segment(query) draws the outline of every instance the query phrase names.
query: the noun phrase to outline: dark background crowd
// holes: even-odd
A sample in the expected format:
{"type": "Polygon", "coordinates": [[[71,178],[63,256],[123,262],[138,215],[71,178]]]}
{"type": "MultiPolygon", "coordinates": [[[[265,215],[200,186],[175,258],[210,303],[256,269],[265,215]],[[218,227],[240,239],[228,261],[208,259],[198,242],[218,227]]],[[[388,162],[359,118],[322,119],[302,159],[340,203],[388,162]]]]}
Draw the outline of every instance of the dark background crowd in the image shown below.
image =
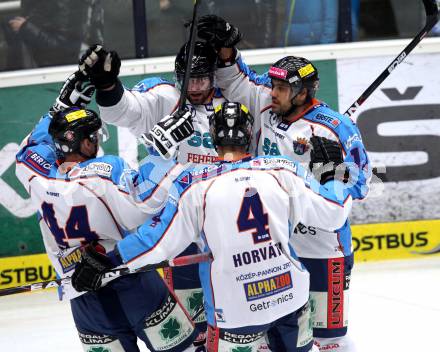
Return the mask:
{"type": "MultiPolygon", "coordinates": [[[[99,43],[116,50],[125,59],[174,55],[185,40],[188,32],[183,25],[191,19],[193,2],[189,0],[26,0],[16,1],[0,0],[0,71],[68,64],[74,64],[89,45],[99,43]]],[[[201,3],[200,14],[214,13],[223,17],[240,28],[245,36],[239,48],[250,49],[387,39],[411,38],[421,29],[425,20],[422,0],[205,0],[201,3]]],[[[431,35],[437,35],[435,29],[431,35]]]]}

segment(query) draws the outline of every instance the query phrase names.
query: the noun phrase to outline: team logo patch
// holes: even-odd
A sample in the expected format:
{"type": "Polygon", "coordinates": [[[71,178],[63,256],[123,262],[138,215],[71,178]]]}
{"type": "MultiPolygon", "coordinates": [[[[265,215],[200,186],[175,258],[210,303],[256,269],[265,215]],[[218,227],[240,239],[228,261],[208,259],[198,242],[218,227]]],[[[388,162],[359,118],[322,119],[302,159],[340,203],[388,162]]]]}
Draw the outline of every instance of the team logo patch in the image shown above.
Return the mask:
{"type": "Polygon", "coordinates": [[[293,148],[294,152],[298,155],[302,155],[309,150],[308,140],[306,138],[298,137],[296,141],[293,141],[293,148]]]}
{"type": "Polygon", "coordinates": [[[244,284],[244,289],[247,301],[251,301],[274,295],[282,292],[292,288],[292,281],[291,276],[289,271],[285,273],[281,274],[257,281],[252,282],[244,284]]]}
{"type": "Polygon", "coordinates": [[[226,321],[224,315],[223,310],[221,309],[215,309],[215,317],[217,322],[224,322],[226,321]]]}
{"type": "Polygon", "coordinates": [[[70,142],[74,140],[75,136],[74,132],[69,130],[64,133],[64,138],[68,141],[70,142]]]}

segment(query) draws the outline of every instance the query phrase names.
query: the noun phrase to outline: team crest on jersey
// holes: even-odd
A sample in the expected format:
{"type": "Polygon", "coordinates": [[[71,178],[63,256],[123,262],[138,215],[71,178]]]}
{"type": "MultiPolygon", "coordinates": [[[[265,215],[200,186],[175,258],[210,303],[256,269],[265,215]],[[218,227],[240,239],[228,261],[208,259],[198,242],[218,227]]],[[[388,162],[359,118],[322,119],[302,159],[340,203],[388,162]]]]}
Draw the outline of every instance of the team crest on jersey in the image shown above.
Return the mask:
{"type": "Polygon", "coordinates": [[[224,313],[222,309],[215,309],[215,317],[217,322],[225,322],[226,320],[225,321],[224,313]]]}
{"type": "Polygon", "coordinates": [[[294,140],[293,143],[293,148],[294,152],[298,155],[302,155],[309,150],[308,140],[307,139],[302,137],[298,137],[295,142],[294,140]]]}

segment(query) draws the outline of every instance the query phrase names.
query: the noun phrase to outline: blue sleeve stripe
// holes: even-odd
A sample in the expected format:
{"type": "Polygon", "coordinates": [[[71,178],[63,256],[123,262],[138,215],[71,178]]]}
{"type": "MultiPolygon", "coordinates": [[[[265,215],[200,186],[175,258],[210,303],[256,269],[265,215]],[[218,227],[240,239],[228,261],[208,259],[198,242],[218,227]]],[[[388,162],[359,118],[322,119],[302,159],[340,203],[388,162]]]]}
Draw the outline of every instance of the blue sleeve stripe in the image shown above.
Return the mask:
{"type": "Polygon", "coordinates": [[[266,73],[262,75],[257,75],[255,71],[251,69],[245,64],[241,58],[236,63],[238,70],[248,78],[250,82],[258,86],[264,86],[267,88],[271,89],[271,82],[267,74],[268,73],[266,73]]]}
{"type": "Polygon", "coordinates": [[[169,176],[172,174],[173,170],[175,170],[181,164],[175,163],[172,168],[165,173],[165,174],[158,184],[150,190],[151,193],[144,199],[140,201],[137,201],[137,203],[144,203],[148,201],[155,193],[156,191],[160,189],[160,187],[162,184],[167,178],[169,176]]]}

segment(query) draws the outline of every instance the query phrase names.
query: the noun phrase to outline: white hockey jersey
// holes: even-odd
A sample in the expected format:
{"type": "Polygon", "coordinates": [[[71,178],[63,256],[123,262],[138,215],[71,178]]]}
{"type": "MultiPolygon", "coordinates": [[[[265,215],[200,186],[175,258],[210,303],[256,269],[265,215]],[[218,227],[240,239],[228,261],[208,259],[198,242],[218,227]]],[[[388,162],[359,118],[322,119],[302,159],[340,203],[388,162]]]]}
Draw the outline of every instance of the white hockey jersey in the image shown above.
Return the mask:
{"type": "MultiPolygon", "coordinates": [[[[150,214],[160,211],[168,194],[169,185],[164,192],[161,187],[165,183],[167,173],[175,168],[175,163],[165,161],[158,156],[149,156],[151,164],[144,162],[139,172],[130,168],[121,158],[113,156],[103,156],[73,165],[68,168],[58,164],[55,148],[51,136],[47,133],[51,119],[50,115],[45,115],[29,137],[24,141],[16,159],[16,175],[30,195],[33,203],[38,212],[43,241],[50,260],[60,278],[72,275],[75,265],[80,259],[80,246],[92,241],[98,241],[108,251],[113,249],[117,241],[123,238],[124,231],[133,229],[145,222],[150,214]]],[[[66,298],[74,298],[79,294],[66,282],[63,288],[66,298]]]]}
{"type": "Polygon", "coordinates": [[[200,264],[200,275],[204,292],[205,307],[209,324],[224,328],[232,328],[269,323],[299,308],[307,302],[309,291],[309,275],[297,259],[289,240],[297,223],[304,222],[333,231],[344,223],[351,207],[351,197],[345,193],[339,200],[326,188],[315,181],[300,165],[282,157],[259,157],[238,162],[199,167],[176,178],[174,190],[179,192],[171,197],[169,202],[159,217],[145,223],[134,233],[124,238],[117,246],[123,261],[132,269],[174,257],[192,242],[197,242],[202,251],[212,253],[212,261],[200,264]]]}
{"type": "MultiPolygon", "coordinates": [[[[367,154],[362,142],[361,134],[356,125],[348,118],[332,110],[325,104],[313,98],[309,108],[290,122],[282,121],[271,109],[271,82],[267,74],[258,75],[245,64],[238,51],[236,64],[223,68],[219,68],[216,72],[217,85],[228,100],[237,101],[248,106],[251,113],[255,119],[254,129],[258,130],[256,139],[256,155],[284,155],[303,164],[307,169],[310,161],[310,145],[309,141],[312,136],[324,137],[340,143],[344,157],[344,163],[350,168],[350,183],[345,186],[352,188],[350,192],[354,199],[363,199],[367,194],[371,171],[367,154]]],[[[307,258],[330,258],[346,256],[352,254],[351,231],[348,223],[338,230],[338,236],[334,236],[328,232],[306,223],[301,223],[296,230],[296,236],[292,242],[298,255],[307,258]],[[309,241],[309,237],[314,239],[313,243],[309,241]]]]}
{"type": "MultiPolygon", "coordinates": [[[[179,90],[171,83],[160,78],[147,78],[140,82],[132,90],[124,89],[119,101],[114,105],[101,105],[104,103],[97,97],[101,118],[106,122],[117,126],[126,127],[137,137],[150,130],[159,121],[165,116],[174,112],[178,106],[180,95],[179,90]]],[[[208,116],[214,112],[214,107],[224,102],[225,100],[217,88],[213,93],[211,103],[203,105],[193,105],[187,102],[187,107],[191,112],[193,117],[194,133],[192,137],[179,145],[177,157],[177,161],[183,164],[190,163],[213,164],[217,159],[217,154],[213,145],[209,131],[209,123],[208,116]]]]}

